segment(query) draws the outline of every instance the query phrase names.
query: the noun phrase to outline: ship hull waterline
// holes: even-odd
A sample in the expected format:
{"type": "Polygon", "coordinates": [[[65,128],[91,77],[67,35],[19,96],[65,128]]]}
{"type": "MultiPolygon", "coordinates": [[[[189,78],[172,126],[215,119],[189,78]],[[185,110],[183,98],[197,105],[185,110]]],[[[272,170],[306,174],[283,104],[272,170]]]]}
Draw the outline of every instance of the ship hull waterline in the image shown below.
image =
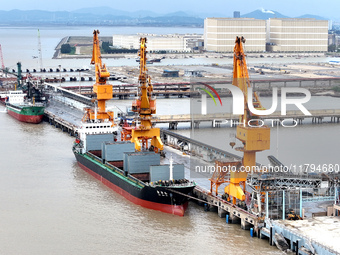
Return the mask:
{"type": "Polygon", "coordinates": [[[8,106],[7,107],[7,113],[11,116],[20,121],[23,122],[35,124],[39,124],[42,120],[44,115],[42,114],[35,115],[31,114],[21,114],[20,111],[15,110],[8,106]]]}
{"type": "MultiPolygon", "coordinates": [[[[158,189],[158,191],[154,188],[149,186],[145,186],[140,191],[137,187],[132,187],[128,182],[120,180],[120,179],[109,173],[105,174],[105,170],[100,167],[77,153],[74,153],[78,164],[84,171],[88,173],[108,187],[110,188],[134,204],[139,205],[146,208],[180,216],[184,216],[185,211],[188,205],[188,201],[182,202],[178,204],[173,203],[176,195],[178,199],[178,195],[174,193],[170,195],[174,196],[174,200],[166,196],[161,196],[158,194],[165,194],[159,191],[166,189],[158,189]]],[[[168,189],[167,191],[171,193],[168,189]]]]}

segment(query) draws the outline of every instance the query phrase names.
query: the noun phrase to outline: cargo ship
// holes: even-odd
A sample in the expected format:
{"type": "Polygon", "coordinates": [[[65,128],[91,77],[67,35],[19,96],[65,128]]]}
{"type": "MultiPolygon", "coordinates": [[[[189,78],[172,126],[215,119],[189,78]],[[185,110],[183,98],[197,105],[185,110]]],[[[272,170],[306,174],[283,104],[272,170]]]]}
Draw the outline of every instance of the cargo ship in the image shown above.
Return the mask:
{"type": "Polygon", "coordinates": [[[116,192],[135,204],[151,209],[176,215],[183,216],[188,204],[188,199],[186,195],[190,193],[194,188],[196,184],[185,179],[184,176],[184,165],[172,164],[170,159],[170,164],[160,165],[160,154],[153,151],[135,151],[135,145],[129,141],[116,141],[117,127],[111,127],[111,123],[84,123],[81,129],[78,130],[78,137],[75,142],[73,147],[73,151],[79,166],[88,173],[116,192]]]}
{"type": "Polygon", "coordinates": [[[43,118],[44,114],[46,99],[42,92],[43,88],[42,84],[40,83],[38,79],[34,79],[30,74],[27,74],[26,77],[22,77],[21,73],[21,64],[19,61],[17,64],[18,67],[17,82],[15,86],[15,90],[11,91],[4,91],[0,92],[0,103],[6,105],[6,109],[8,114],[20,121],[28,123],[32,123],[37,124],[41,122],[43,118]]]}
{"type": "Polygon", "coordinates": [[[33,102],[29,102],[25,100],[26,94],[21,90],[16,90],[14,91],[9,91],[5,100],[6,107],[7,111],[8,114],[20,121],[28,123],[32,123],[37,124],[41,122],[43,118],[45,106],[41,103],[36,103],[33,98],[33,102]]]}
{"type": "Polygon", "coordinates": [[[106,84],[106,80],[111,76],[101,61],[98,35],[99,31],[95,29],[93,40],[93,56],[90,64],[95,64],[96,82],[93,86],[93,90],[97,95],[95,102],[95,109],[87,108],[80,127],[77,132],[77,137],[73,146],[73,152],[78,163],[81,168],[130,201],[146,208],[176,215],[183,216],[188,204],[188,195],[196,186],[195,182],[184,179],[184,164],[173,164],[171,159],[168,164],[160,164],[163,154],[163,144],[160,138],[160,130],[151,123],[152,115],[155,111],[155,100],[152,96],[152,88],[151,81],[146,72],[146,38],[141,38],[140,62],[139,97],[132,105],[132,111],[139,113],[139,117],[136,121],[139,125],[130,127],[126,122],[122,129],[114,123],[113,112],[106,111],[106,101],[112,99],[112,85],[106,84]]]}

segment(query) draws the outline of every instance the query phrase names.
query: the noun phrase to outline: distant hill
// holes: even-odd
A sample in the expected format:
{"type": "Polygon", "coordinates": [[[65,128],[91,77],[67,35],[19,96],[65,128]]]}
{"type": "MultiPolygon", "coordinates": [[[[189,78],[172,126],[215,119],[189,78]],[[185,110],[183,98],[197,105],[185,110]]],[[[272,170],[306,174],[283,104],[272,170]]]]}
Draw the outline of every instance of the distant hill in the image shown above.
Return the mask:
{"type": "Polygon", "coordinates": [[[180,17],[188,17],[192,15],[186,14],[188,13],[182,11],[178,11],[178,12],[169,13],[164,15],[165,16],[180,17]]]}
{"type": "Polygon", "coordinates": [[[204,23],[204,19],[202,18],[193,17],[183,12],[170,13],[166,15],[158,15],[149,11],[145,11],[129,12],[117,10],[107,7],[96,7],[94,8],[85,8],[69,12],[54,12],[35,10],[24,11],[18,10],[4,11],[0,11],[0,24],[3,25],[101,25],[124,26],[139,26],[143,25],[154,26],[180,26],[203,27],[204,23]]]}
{"type": "MultiPolygon", "coordinates": [[[[186,12],[182,11],[164,14],[159,14],[149,11],[138,11],[132,12],[119,10],[108,7],[95,7],[93,8],[84,8],[69,12],[68,11],[54,12],[37,10],[21,11],[23,10],[0,11],[0,24],[3,25],[55,25],[91,25],[124,26],[179,26],[202,27],[204,26],[204,18],[209,17],[225,17],[227,16],[214,13],[195,13],[191,11],[186,12]]],[[[243,15],[241,17],[253,18],[265,20],[271,18],[290,18],[276,11],[260,9],[243,15]]],[[[300,18],[307,18],[326,19],[322,17],[314,15],[307,14],[299,17],[300,18]]]]}
{"type": "Polygon", "coordinates": [[[29,24],[42,22],[46,22],[48,23],[53,22],[60,19],[61,20],[70,18],[69,17],[69,13],[67,12],[52,12],[37,10],[26,11],[18,10],[12,10],[10,11],[0,11],[0,22],[3,24],[9,23],[12,24],[29,24]]]}
{"type": "MultiPolygon", "coordinates": [[[[282,14],[276,11],[268,10],[260,9],[262,10],[256,10],[252,12],[242,15],[241,16],[241,17],[248,18],[252,18],[266,20],[270,18],[294,18],[282,14]]],[[[320,20],[327,20],[329,19],[319,16],[310,14],[306,14],[298,17],[293,17],[296,18],[312,18],[320,20]]]]}
{"type": "Polygon", "coordinates": [[[282,14],[276,11],[267,10],[261,9],[263,10],[256,10],[252,12],[242,15],[241,16],[241,17],[246,18],[252,18],[266,20],[270,18],[289,18],[289,17],[282,14]]]}
{"type": "Polygon", "coordinates": [[[89,14],[103,16],[107,15],[122,16],[129,16],[130,13],[126,11],[117,10],[109,7],[95,7],[91,8],[83,8],[72,11],[70,12],[75,14],[79,13],[86,14],[89,14]]]}
{"type": "Polygon", "coordinates": [[[119,10],[104,6],[100,7],[88,8],[84,8],[73,11],[71,12],[74,13],[80,13],[87,14],[85,13],[101,16],[108,15],[117,16],[136,17],[155,17],[160,16],[160,15],[148,10],[143,10],[132,12],[125,11],[119,10]]]}
{"type": "Polygon", "coordinates": [[[304,14],[306,15],[303,15],[295,18],[312,18],[320,20],[327,20],[329,19],[320,16],[308,14],[304,14]]]}

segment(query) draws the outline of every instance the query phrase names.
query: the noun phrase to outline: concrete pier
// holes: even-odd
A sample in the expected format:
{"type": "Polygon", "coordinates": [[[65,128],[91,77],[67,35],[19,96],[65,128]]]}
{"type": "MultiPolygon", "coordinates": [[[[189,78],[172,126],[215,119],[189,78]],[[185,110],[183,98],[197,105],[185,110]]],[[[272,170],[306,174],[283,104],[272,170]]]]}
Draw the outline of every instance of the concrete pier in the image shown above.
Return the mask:
{"type": "Polygon", "coordinates": [[[218,216],[222,218],[225,218],[227,214],[227,211],[220,207],[218,207],[218,216]]]}
{"type": "Polygon", "coordinates": [[[245,219],[241,219],[241,228],[245,230],[250,230],[251,226],[252,225],[248,223],[245,219]]]}
{"type": "Polygon", "coordinates": [[[277,241],[275,236],[279,235],[283,237],[288,243],[290,250],[298,254],[305,255],[309,254],[329,255],[340,254],[340,244],[337,239],[340,235],[340,216],[322,217],[311,218],[304,220],[299,220],[295,221],[287,220],[271,220],[256,216],[218,197],[211,195],[199,187],[196,187],[194,191],[194,195],[201,200],[207,201],[210,205],[210,207],[217,207],[218,216],[222,218],[226,217],[227,223],[240,224],[240,227],[245,230],[249,230],[253,228],[255,236],[259,238],[268,238],[269,244],[271,245],[275,245],[277,241]]]}
{"type": "Polygon", "coordinates": [[[338,239],[340,235],[340,216],[333,217],[318,217],[305,220],[292,221],[286,220],[266,221],[266,227],[261,229],[261,236],[269,237],[269,241],[275,241],[275,233],[282,235],[287,240],[291,250],[297,254],[312,254],[327,255],[340,254],[340,244],[338,239]]]}
{"type": "Polygon", "coordinates": [[[206,191],[199,187],[194,188],[194,196],[202,200],[204,200],[212,206],[217,207],[218,216],[223,217],[228,216],[229,223],[236,224],[241,224],[242,229],[248,230],[252,227],[255,233],[259,233],[259,231],[263,224],[263,219],[253,214],[249,213],[249,212],[226,201],[219,197],[211,195],[206,191]]]}

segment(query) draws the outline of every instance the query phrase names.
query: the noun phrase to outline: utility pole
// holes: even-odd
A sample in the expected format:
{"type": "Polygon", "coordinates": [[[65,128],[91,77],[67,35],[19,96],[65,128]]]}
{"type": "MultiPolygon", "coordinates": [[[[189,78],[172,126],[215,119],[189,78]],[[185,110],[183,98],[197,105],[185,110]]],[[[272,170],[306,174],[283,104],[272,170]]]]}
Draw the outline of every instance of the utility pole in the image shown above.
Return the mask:
{"type": "Polygon", "coordinates": [[[18,62],[17,65],[17,70],[18,68],[17,75],[17,89],[20,88],[18,89],[23,89],[22,86],[22,67],[21,62],[18,62]]]}
{"type": "Polygon", "coordinates": [[[42,72],[43,69],[42,56],[41,44],[40,33],[39,28],[38,30],[38,47],[39,59],[40,71],[42,72]]]}

